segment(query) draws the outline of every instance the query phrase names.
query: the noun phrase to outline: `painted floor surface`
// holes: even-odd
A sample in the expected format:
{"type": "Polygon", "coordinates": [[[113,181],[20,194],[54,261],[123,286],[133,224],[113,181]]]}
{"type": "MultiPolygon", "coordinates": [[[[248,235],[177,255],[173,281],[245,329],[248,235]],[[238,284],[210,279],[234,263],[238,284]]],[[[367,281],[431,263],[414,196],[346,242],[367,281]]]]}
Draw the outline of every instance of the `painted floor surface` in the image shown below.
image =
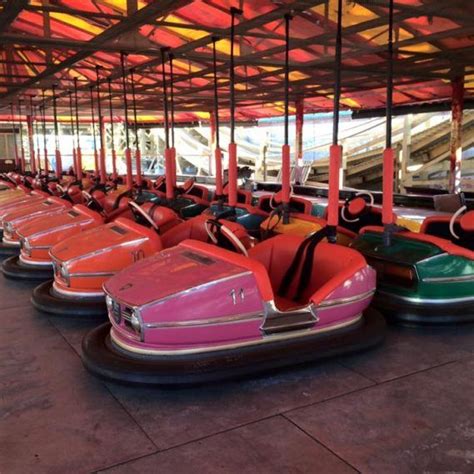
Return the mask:
{"type": "Polygon", "coordinates": [[[114,472],[127,473],[339,473],[474,472],[474,327],[423,330],[391,328],[385,346],[370,352],[255,379],[190,389],[168,390],[126,387],[97,380],[83,369],[79,356],[81,336],[94,324],[45,316],[32,309],[29,299],[33,286],[0,279],[0,314],[2,325],[0,336],[0,468],[1,474],[114,472]]]}

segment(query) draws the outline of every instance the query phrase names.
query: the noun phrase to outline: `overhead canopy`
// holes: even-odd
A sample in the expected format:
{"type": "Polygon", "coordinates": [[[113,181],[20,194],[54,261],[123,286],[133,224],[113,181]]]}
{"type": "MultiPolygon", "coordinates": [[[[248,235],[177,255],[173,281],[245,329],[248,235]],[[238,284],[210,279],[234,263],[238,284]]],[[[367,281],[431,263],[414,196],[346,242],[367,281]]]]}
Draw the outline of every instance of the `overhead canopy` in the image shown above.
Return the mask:
{"type": "MultiPolygon", "coordinates": [[[[167,0],[151,1],[123,0],[32,0],[9,0],[0,12],[0,116],[7,119],[10,103],[33,94],[35,104],[40,103],[41,90],[46,88],[49,99],[52,84],[57,84],[59,111],[67,116],[68,91],[72,89],[74,78],[78,78],[83,117],[88,115],[88,87],[96,78],[95,66],[100,64],[104,99],[108,97],[106,78],[112,77],[115,114],[121,115],[120,51],[128,52],[127,69],[134,68],[140,120],[162,121],[161,47],[170,47],[174,55],[175,99],[177,120],[188,121],[207,119],[212,108],[212,36],[218,36],[217,51],[222,118],[228,115],[228,69],[230,46],[230,6],[243,6],[244,14],[237,19],[235,48],[237,120],[251,120],[283,113],[284,13],[292,12],[290,55],[291,79],[290,100],[305,99],[305,111],[312,112],[332,109],[332,85],[334,81],[334,53],[337,0],[249,0],[242,2],[223,0],[167,0]]],[[[395,105],[445,101],[451,98],[451,77],[465,75],[466,97],[474,97],[474,3],[461,0],[395,0],[395,105]]],[[[344,1],[343,28],[342,104],[353,109],[375,109],[385,106],[386,55],[388,0],[344,1]]]]}

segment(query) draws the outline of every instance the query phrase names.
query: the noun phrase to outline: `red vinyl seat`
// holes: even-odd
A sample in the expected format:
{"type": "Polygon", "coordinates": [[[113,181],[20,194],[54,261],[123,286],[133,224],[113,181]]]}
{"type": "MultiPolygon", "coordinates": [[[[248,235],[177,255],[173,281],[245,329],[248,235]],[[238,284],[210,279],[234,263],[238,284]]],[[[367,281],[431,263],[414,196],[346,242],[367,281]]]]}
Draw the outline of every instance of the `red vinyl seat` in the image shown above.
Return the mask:
{"type": "Polygon", "coordinates": [[[366,262],[363,256],[353,249],[344,246],[322,242],[317,245],[313,258],[313,266],[314,270],[311,275],[311,279],[307,283],[300,302],[294,300],[302,268],[302,261],[296,272],[290,285],[289,290],[285,296],[278,295],[278,291],[285,275],[293,260],[296,250],[305,239],[299,236],[282,234],[262,242],[249,250],[249,257],[260,262],[266,269],[272,288],[276,305],[281,311],[308,304],[311,300],[317,303],[344,281],[366,266],[366,262]]]}
{"type": "MultiPolygon", "coordinates": [[[[290,196],[290,201],[289,205],[292,212],[296,212],[304,214],[311,214],[312,210],[312,205],[311,201],[301,197],[297,196],[290,196]]],[[[274,195],[264,195],[259,198],[258,202],[256,207],[261,210],[268,213],[273,210],[270,203],[273,196],[274,206],[281,203],[281,191],[280,191],[274,195]]]]}
{"type": "MultiPolygon", "coordinates": [[[[189,239],[205,242],[209,242],[209,237],[206,230],[205,224],[209,217],[205,215],[199,215],[178,224],[162,235],[162,241],[165,248],[176,246],[183,241],[189,239]]],[[[243,244],[246,249],[250,248],[253,244],[253,240],[248,234],[245,228],[240,224],[222,219],[219,221],[231,230],[243,244]]]]}

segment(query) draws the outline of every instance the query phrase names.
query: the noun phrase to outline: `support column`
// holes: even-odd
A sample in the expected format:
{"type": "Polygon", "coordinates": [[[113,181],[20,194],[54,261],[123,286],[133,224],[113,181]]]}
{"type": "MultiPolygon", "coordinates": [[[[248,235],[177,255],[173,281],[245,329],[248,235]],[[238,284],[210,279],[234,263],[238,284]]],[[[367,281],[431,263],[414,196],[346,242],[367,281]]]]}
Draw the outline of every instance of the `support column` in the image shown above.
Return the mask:
{"type": "Polygon", "coordinates": [[[450,164],[449,191],[452,193],[459,193],[461,190],[461,177],[462,155],[462,130],[463,112],[464,90],[464,76],[459,76],[451,80],[452,90],[451,123],[450,156],[450,164]]]}
{"type": "Polygon", "coordinates": [[[295,103],[296,112],[295,117],[295,149],[294,172],[294,183],[299,182],[297,183],[303,184],[302,168],[303,164],[303,136],[304,114],[304,98],[298,98],[295,103]]]}

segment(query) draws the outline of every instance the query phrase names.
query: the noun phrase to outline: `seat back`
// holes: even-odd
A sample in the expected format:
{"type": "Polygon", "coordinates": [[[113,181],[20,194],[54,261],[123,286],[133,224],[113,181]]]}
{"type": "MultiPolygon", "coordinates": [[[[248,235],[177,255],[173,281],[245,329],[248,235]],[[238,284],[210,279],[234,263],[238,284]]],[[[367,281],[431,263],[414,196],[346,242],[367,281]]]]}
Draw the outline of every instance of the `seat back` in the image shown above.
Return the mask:
{"type": "Polygon", "coordinates": [[[444,239],[469,250],[474,250],[474,224],[471,223],[474,221],[474,211],[470,211],[455,220],[453,227],[453,231],[461,238],[457,239],[451,234],[450,227],[451,216],[429,216],[424,220],[419,233],[444,239]]]}
{"type": "MultiPolygon", "coordinates": [[[[313,294],[330,280],[338,277],[338,275],[352,269],[357,270],[366,265],[364,257],[354,249],[340,245],[321,242],[316,247],[313,258],[313,269],[310,281],[308,281],[302,294],[302,299],[296,304],[308,304],[313,294]]],[[[257,260],[264,265],[268,273],[274,294],[277,294],[283,279],[292,262],[297,250],[304,238],[299,236],[282,234],[264,241],[249,250],[249,257],[257,260]]],[[[301,274],[303,258],[293,277],[285,298],[291,300],[296,296],[297,288],[301,274]]]]}
{"type": "Polygon", "coordinates": [[[183,221],[178,216],[172,209],[149,202],[146,202],[140,206],[152,219],[158,227],[160,231],[160,234],[164,234],[172,228],[181,223],[183,221]]]}
{"type": "MultiPolygon", "coordinates": [[[[163,246],[166,248],[172,247],[187,239],[197,240],[203,242],[209,242],[209,237],[205,225],[206,221],[209,220],[209,216],[205,215],[199,215],[178,224],[162,235],[163,246]]],[[[246,230],[243,226],[237,223],[222,219],[220,222],[225,225],[236,235],[246,248],[250,248],[253,243],[246,230]]],[[[234,250],[233,246],[228,248],[234,250]]]]}
{"type": "Polygon", "coordinates": [[[454,194],[442,194],[433,196],[433,201],[435,210],[439,212],[444,212],[453,213],[457,211],[457,210],[464,205],[464,197],[462,193],[456,193],[454,194]]]}
{"type": "MultiPolygon", "coordinates": [[[[311,201],[301,197],[295,196],[290,196],[290,201],[289,206],[290,208],[290,212],[295,212],[305,214],[311,214],[312,210],[312,205],[311,201]]],[[[273,210],[270,204],[273,196],[273,206],[277,205],[281,203],[281,192],[279,192],[274,195],[264,195],[259,198],[258,202],[256,207],[261,210],[265,212],[269,213],[273,210]]]]}

